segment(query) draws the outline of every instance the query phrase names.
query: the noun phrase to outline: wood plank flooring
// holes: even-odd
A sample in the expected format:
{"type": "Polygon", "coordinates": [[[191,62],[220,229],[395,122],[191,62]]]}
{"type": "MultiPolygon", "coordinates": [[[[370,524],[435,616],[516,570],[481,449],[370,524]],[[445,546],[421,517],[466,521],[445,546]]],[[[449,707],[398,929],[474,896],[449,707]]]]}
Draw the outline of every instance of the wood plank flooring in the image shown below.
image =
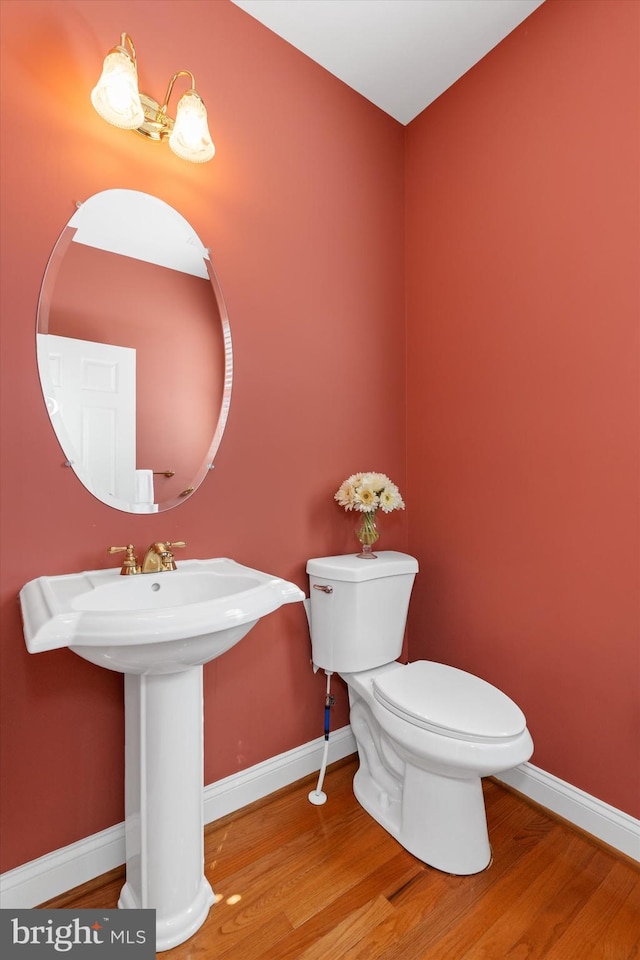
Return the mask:
{"type": "MultiPolygon", "coordinates": [[[[471,877],[455,877],[430,869],[410,855],[359,807],[351,788],[357,760],[350,758],[329,768],[324,782],[329,802],[317,808],[306,799],[316,780],[313,776],[208,826],[205,835],[205,870],[217,897],[204,926],[190,941],[160,955],[170,960],[418,960],[640,960],[640,867],[493,781],[484,784],[494,862],[486,871],[471,877]]],[[[124,876],[121,868],[45,904],[49,908],[115,907],[124,876]]]]}

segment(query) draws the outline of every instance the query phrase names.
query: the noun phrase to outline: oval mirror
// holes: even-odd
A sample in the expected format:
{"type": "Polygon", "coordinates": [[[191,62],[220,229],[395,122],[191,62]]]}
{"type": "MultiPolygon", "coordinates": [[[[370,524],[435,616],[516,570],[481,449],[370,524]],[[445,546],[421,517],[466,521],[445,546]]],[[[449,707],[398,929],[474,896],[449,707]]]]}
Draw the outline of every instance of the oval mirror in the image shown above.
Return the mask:
{"type": "Polygon", "coordinates": [[[87,489],[102,502],[130,513],[155,513],[179,505],[195,491],[211,468],[226,424],[231,394],[232,354],[229,324],[222,293],[206,248],[184,218],[162,200],[136,191],[116,189],[99,193],[80,205],[59,237],[46,268],[38,305],[37,352],[40,380],[49,416],[67,461],[87,489]]]}

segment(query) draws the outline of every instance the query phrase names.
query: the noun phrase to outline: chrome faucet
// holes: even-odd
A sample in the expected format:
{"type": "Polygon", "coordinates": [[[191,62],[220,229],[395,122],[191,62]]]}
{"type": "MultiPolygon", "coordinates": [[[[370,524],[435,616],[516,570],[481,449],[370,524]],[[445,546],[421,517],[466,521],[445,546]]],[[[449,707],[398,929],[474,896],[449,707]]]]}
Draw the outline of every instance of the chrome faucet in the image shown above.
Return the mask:
{"type": "Polygon", "coordinates": [[[176,563],[171,549],[186,547],[185,541],[167,542],[154,542],[147,550],[141,565],[141,573],[156,573],[176,570],[176,563]]]}
{"type": "Polygon", "coordinates": [[[154,542],[146,551],[142,564],[138,562],[133,544],[125,546],[113,546],[108,548],[107,552],[111,554],[122,552],[126,554],[120,571],[121,575],[134,575],[142,573],[156,573],[176,570],[176,563],[171,551],[175,548],[182,548],[186,546],[186,541],[167,542],[154,542]]]}

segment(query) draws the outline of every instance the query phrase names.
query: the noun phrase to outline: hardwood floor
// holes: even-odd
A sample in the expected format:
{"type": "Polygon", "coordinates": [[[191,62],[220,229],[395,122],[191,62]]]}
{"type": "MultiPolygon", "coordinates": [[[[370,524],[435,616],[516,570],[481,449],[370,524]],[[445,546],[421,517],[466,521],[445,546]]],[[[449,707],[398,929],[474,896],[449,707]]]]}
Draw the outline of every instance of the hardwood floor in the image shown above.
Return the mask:
{"type": "MultiPolygon", "coordinates": [[[[190,941],[160,955],[167,960],[467,960],[629,960],[640,957],[640,870],[633,862],[594,841],[493,781],[484,782],[494,862],[485,872],[469,877],[455,877],[433,870],[412,857],[360,808],[350,788],[357,761],[353,757],[330,768],[324,782],[329,802],[317,808],[306,800],[316,778],[308,778],[209,826],[205,835],[205,865],[217,901],[204,925],[190,941]]],[[[117,870],[47,903],[46,907],[115,907],[123,879],[123,870],[117,870]]]]}

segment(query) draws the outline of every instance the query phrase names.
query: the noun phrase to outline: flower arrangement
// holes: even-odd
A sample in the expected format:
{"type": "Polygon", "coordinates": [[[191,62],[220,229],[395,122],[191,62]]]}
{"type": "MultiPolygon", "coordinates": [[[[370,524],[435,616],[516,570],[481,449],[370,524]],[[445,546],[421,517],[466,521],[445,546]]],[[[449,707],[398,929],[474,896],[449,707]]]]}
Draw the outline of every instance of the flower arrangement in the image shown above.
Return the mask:
{"type": "Polygon", "coordinates": [[[358,556],[363,559],[375,559],[376,555],[371,552],[372,546],[379,538],[375,520],[376,514],[379,509],[386,513],[405,508],[399,489],[385,474],[374,472],[354,474],[344,481],[334,496],[335,500],[348,511],[356,511],[363,514],[361,524],[356,534],[364,549],[358,556]]]}
{"type": "Polygon", "coordinates": [[[375,513],[379,507],[383,512],[388,513],[396,509],[404,509],[405,505],[398,488],[385,474],[369,472],[354,474],[344,481],[334,497],[337,502],[347,510],[356,510],[362,512],[375,513]]]}

